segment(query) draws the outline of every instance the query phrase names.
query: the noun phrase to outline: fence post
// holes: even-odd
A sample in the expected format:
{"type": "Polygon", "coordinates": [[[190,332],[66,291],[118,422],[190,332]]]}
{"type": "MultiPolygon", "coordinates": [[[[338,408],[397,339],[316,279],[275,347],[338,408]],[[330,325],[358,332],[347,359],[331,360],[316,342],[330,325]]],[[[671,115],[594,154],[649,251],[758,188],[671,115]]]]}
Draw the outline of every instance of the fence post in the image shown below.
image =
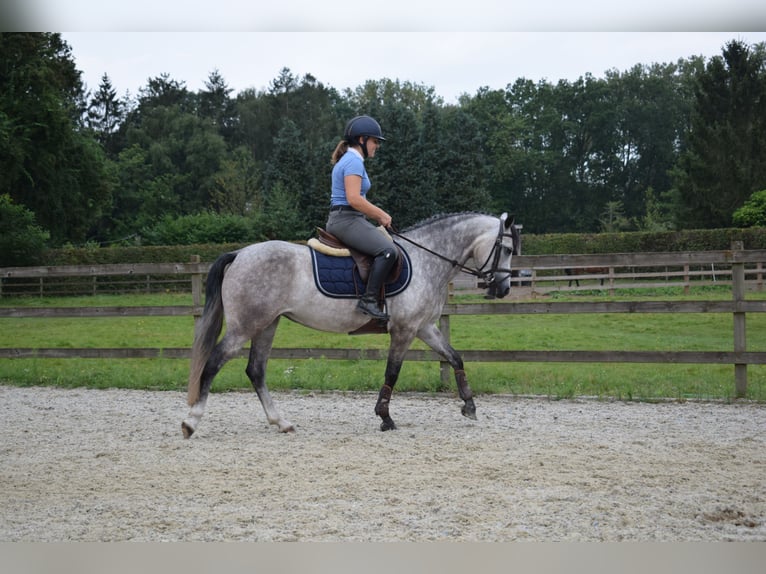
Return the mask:
{"type": "MultiPolygon", "coordinates": [[[[743,262],[734,262],[732,265],[732,294],[734,303],[740,303],[744,301],[746,289],[744,268],[745,266],[743,262]]],[[[746,352],[746,312],[736,311],[733,313],[734,335],[734,352],[746,352]]],[[[735,384],[736,396],[740,398],[745,396],[747,391],[747,364],[741,364],[737,363],[735,365],[735,384]]],[[[732,251],[734,252],[743,250],[743,241],[733,241],[731,247],[732,251]]]]}
{"type": "MultiPolygon", "coordinates": [[[[450,384],[450,371],[451,367],[449,363],[442,360],[440,363],[440,376],[442,388],[444,390],[448,389],[450,384]]],[[[439,321],[439,328],[443,336],[447,343],[450,343],[450,320],[449,315],[441,314],[439,321]]],[[[448,286],[445,303],[449,303],[450,301],[454,286],[451,281],[448,286]]]]}
{"type": "MultiPolygon", "coordinates": [[[[191,283],[193,304],[195,308],[194,316],[195,326],[201,315],[195,310],[202,306],[202,274],[198,272],[191,274],[191,283]]],[[[190,263],[195,264],[199,264],[202,258],[198,255],[191,255],[190,263]]]]}

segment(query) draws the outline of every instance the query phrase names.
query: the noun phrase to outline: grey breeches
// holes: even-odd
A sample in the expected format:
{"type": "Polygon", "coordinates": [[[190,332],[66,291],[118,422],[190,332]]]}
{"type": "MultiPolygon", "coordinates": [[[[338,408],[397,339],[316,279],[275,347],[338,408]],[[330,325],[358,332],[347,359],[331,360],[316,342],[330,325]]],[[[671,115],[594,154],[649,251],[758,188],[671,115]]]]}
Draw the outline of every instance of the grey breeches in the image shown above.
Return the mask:
{"type": "Polygon", "coordinates": [[[387,237],[360,213],[352,211],[334,211],[329,213],[326,230],[352,248],[369,255],[376,256],[387,251],[395,257],[399,254],[392,240],[387,237]]]}

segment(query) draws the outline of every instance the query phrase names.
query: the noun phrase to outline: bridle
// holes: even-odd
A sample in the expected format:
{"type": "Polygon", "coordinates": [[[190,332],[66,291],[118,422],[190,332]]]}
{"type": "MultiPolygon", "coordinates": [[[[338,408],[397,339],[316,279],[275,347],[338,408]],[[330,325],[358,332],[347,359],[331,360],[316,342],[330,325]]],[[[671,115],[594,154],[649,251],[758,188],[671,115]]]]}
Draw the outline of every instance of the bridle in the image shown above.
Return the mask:
{"type": "Polygon", "coordinates": [[[512,222],[510,226],[510,232],[505,232],[505,223],[508,215],[504,212],[500,218],[499,230],[492,248],[484,262],[480,267],[472,268],[462,264],[455,259],[451,259],[420,244],[403,235],[391,227],[387,228],[391,234],[402,239],[419,248],[449,263],[463,272],[483,280],[488,287],[486,298],[491,299],[496,298],[498,285],[496,278],[497,273],[509,273],[513,270],[499,267],[504,237],[512,238],[514,252],[517,247],[517,236],[512,222]],[[492,263],[489,270],[485,270],[491,259],[492,263]]]}

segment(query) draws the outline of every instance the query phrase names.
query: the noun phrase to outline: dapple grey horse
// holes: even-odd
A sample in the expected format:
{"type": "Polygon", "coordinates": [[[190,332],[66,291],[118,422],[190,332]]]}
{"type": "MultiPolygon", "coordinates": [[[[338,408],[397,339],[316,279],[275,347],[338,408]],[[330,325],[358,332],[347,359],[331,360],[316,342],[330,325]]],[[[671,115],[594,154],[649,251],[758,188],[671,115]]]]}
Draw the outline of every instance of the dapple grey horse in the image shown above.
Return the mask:
{"type": "MultiPolygon", "coordinates": [[[[275,406],[265,381],[266,367],[279,321],[283,316],[305,326],[322,331],[349,333],[365,325],[370,319],[356,310],[356,300],[327,297],[319,291],[313,279],[310,247],[276,240],[254,244],[221,256],[213,263],[207,277],[205,308],[195,330],[188,387],[189,414],[181,426],[186,439],[195,432],[203,415],[213,379],[226,362],[238,355],[244,344],[251,342],[246,372],[264,408],[268,421],[283,432],[294,431],[293,424],[281,416],[275,406]],[[225,316],[226,334],[217,343],[225,316]]],[[[475,406],[461,356],[445,339],[436,325],[445,302],[449,283],[460,271],[467,271],[484,280],[488,287],[488,297],[505,297],[510,290],[511,259],[518,242],[518,229],[504,213],[500,218],[480,213],[462,213],[436,216],[395,235],[407,241],[412,275],[409,286],[401,293],[387,299],[387,309],[390,316],[387,326],[390,342],[383,384],[374,411],[381,419],[381,431],[397,428],[389,413],[389,403],[406,353],[416,336],[448,361],[454,371],[464,416],[475,419],[475,406]]]]}

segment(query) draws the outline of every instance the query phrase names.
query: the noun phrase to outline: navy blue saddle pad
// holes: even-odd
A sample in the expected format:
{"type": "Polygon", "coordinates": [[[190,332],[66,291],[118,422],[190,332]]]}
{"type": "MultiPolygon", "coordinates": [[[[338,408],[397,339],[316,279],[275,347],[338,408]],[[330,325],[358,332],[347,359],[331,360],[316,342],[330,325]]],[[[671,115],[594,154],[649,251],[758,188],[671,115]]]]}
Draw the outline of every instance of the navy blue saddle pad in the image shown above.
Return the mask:
{"type": "MultiPolygon", "coordinates": [[[[352,257],[329,256],[310,248],[313,272],[315,283],[320,292],[327,296],[337,298],[355,298],[364,293],[366,285],[361,279],[352,257]]],[[[411,265],[409,257],[405,250],[401,248],[400,252],[403,257],[401,273],[395,282],[386,284],[385,293],[387,297],[401,293],[409,285],[411,277],[411,265]]]]}

